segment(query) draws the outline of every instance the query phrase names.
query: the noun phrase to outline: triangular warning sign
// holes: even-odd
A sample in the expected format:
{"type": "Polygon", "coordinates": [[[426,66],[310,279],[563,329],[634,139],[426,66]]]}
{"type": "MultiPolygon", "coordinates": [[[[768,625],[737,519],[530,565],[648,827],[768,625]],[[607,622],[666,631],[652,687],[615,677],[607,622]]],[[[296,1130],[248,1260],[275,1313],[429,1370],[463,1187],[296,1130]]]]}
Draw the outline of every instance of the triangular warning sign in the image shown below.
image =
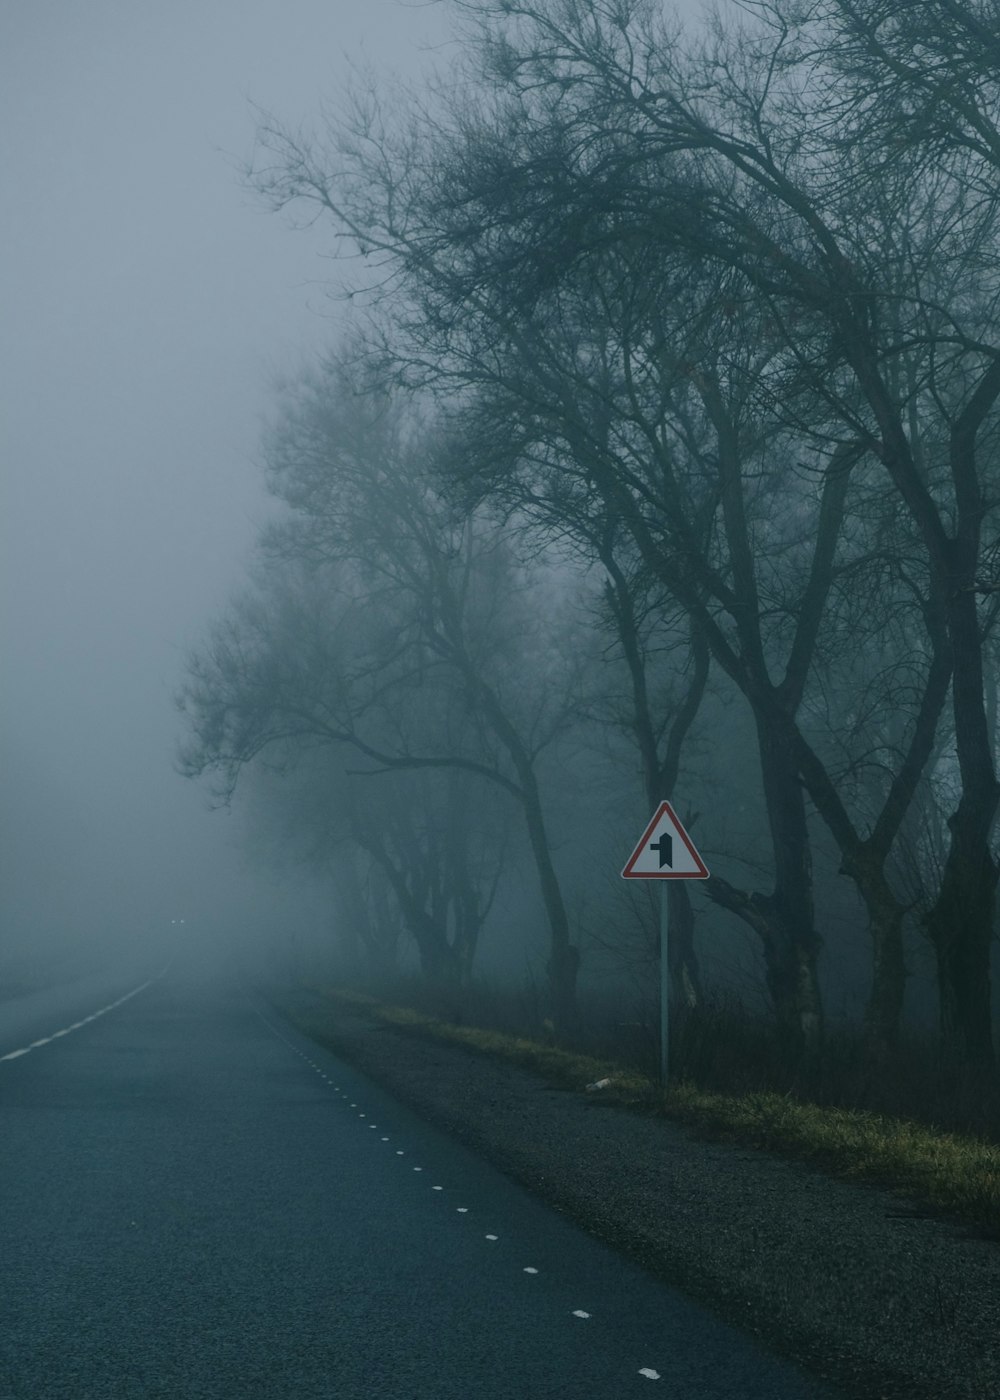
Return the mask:
{"type": "Polygon", "coordinates": [[[669,803],[663,800],[622,872],[622,877],[627,879],[708,878],[709,873],[691,840],[669,803]]]}

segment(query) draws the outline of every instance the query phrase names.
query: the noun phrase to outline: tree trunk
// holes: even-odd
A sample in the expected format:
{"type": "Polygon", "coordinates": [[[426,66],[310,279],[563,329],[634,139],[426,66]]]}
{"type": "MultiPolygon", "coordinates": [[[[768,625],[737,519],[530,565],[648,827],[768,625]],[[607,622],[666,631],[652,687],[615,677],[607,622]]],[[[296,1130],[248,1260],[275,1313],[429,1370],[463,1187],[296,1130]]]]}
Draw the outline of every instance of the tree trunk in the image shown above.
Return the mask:
{"type": "Polygon", "coordinates": [[[823,1014],[817,967],[821,941],[815,930],[811,880],[811,856],[804,800],[793,746],[787,743],[783,725],[774,722],[761,710],[755,715],[765,797],[775,863],[775,882],[772,894],[744,893],[716,875],[706,883],[706,895],[753,927],[761,939],[767,986],[775,1015],[783,1054],[795,1066],[815,1059],[822,1045],[823,1014]]]}
{"type": "Polygon", "coordinates": [[[447,850],[446,869],[449,888],[452,919],[451,945],[455,956],[458,982],[463,990],[470,984],[480,928],[483,920],[480,910],[480,894],[470,870],[468,813],[464,790],[456,773],[449,774],[447,821],[447,850]]]}
{"type": "Polygon", "coordinates": [[[373,879],[369,879],[370,900],[373,913],[369,922],[372,938],[366,948],[370,969],[380,980],[396,973],[400,930],[400,916],[397,904],[391,894],[391,887],[384,877],[384,869],[376,862],[372,868],[373,879]]]}
{"type": "Polygon", "coordinates": [[[798,921],[790,917],[787,903],[783,906],[774,895],[741,891],[719,876],[713,876],[705,891],[713,901],[736,915],[753,928],[760,938],[765,965],[765,980],[775,1017],[780,1047],[790,1064],[797,1065],[816,1057],[822,1039],[822,1008],[817,973],[818,937],[814,934],[812,943],[802,935],[798,921]]]}
{"type": "Polygon", "coordinates": [[[369,958],[374,939],[370,916],[364,897],[356,866],[356,854],[352,846],[345,844],[338,850],[333,868],[336,916],[334,922],[335,936],[351,973],[360,973],[365,957],[369,958]]]}
{"type": "Polygon", "coordinates": [[[422,975],[428,983],[452,988],[458,985],[460,978],[459,964],[453,950],[437,929],[421,929],[418,934],[416,927],[411,925],[418,947],[422,975]]]}
{"type": "Polygon", "coordinates": [[[938,896],[924,923],[935,950],[939,988],[941,1032],[945,1051],[966,1063],[989,1071],[996,1062],[992,1034],[990,963],[997,868],[982,830],[982,813],[977,814],[963,798],[950,822],[952,839],[938,896]]]}
{"type": "Polygon", "coordinates": [[[990,838],[1000,796],[984,695],[983,643],[977,606],[977,583],[983,518],[987,509],[976,459],[977,432],[1000,396],[1000,362],[994,357],[951,427],[950,459],[956,517],[953,534],[948,534],[942,516],[914,464],[903,430],[880,400],[881,387],[877,369],[868,364],[856,366],[860,378],[876,391],[870,398],[883,420],[883,459],[923,535],[931,567],[935,603],[943,610],[952,656],[952,700],[961,797],[949,821],[951,840],[939,894],[924,922],[937,955],[942,1032],[947,1047],[968,1063],[990,1070],[995,1063],[990,1008],[990,955],[998,868],[991,851],[990,838]]]}
{"type": "Polygon", "coordinates": [[[425,899],[433,892],[425,888],[421,896],[416,896],[403,872],[396,867],[381,840],[369,835],[367,848],[391,887],[404,922],[417,945],[422,975],[431,983],[451,986],[459,980],[458,961],[447,937],[447,929],[439,911],[427,910],[425,899]]]}
{"type": "Polygon", "coordinates": [[[668,953],[672,1003],[676,1005],[692,1008],[703,1004],[703,994],[699,968],[694,948],[695,917],[687,881],[673,880],[668,883],[669,944],[668,953]]]}
{"type": "Polygon", "coordinates": [[[802,927],[787,898],[783,900],[771,897],[767,902],[769,916],[764,948],[767,984],[775,1010],[780,1046],[788,1062],[795,1065],[815,1058],[821,1046],[823,1027],[823,1013],[817,973],[817,961],[820,942],[817,935],[804,935],[802,927]]]}
{"type": "Polygon", "coordinates": [[[783,1036],[794,1058],[817,1052],[822,1038],[823,1018],[817,970],[821,941],[814,927],[811,856],[803,790],[793,749],[787,742],[783,726],[777,726],[759,711],[756,720],[764,792],[775,860],[775,887],[769,902],[771,917],[771,938],[765,941],[768,981],[783,1036]]]}
{"type": "Polygon", "coordinates": [[[550,937],[550,953],[546,968],[549,985],[553,1023],[559,1034],[573,1029],[577,1019],[576,986],[580,960],[579,950],[571,943],[570,925],[551,851],[533,759],[526,746],[505,713],[496,693],[478,676],[470,662],[464,662],[464,669],[471,688],[479,697],[484,715],[510,757],[518,778],[517,796],[521,804],[548,922],[550,937]]]}
{"type": "Polygon", "coordinates": [[[546,967],[550,993],[553,1024],[558,1034],[573,1030],[577,1019],[576,989],[580,958],[578,949],[571,942],[569,921],[553,862],[539,796],[533,772],[522,772],[523,803],[527,828],[550,930],[550,954],[546,967]]]}
{"type": "Polygon", "coordinates": [[[904,957],[902,928],[905,910],[889,891],[887,899],[872,898],[866,900],[872,944],[872,981],[865,1016],[866,1033],[873,1047],[882,1052],[897,1047],[905,994],[906,972],[904,957]]]}
{"type": "Polygon", "coordinates": [[[569,920],[551,853],[540,796],[532,764],[522,746],[514,750],[508,749],[517,768],[520,781],[520,798],[549,928],[549,956],[546,966],[553,1024],[558,1034],[566,1033],[575,1027],[577,1019],[576,989],[580,958],[578,949],[572,944],[569,920]]]}
{"type": "Polygon", "coordinates": [[[960,574],[948,600],[949,628],[955,662],[952,687],[957,754],[962,778],[962,796],[949,824],[952,837],[939,896],[928,918],[928,928],[936,950],[941,985],[943,1033],[966,1062],[987,1070],[995,1066],[991,1013],[990,958],[998,867],[991,850],[991,835],[1000,797],[985,704],[982,645],[973,579],[976,554],[970,549],[972,561],[960,574]]]}
{"type": "Polygon", "coordinates": [[[944,1048],[968,1064],[990,1071],[996,1063],[992,1035],[990,964],[998,867],[991,850],[991,834],[1000,795],[985,704],[982,646],[974,585],[975,550],[966,541],[966,560],[958,560],[958,547],[953,548],[954,571],[948,582],[947,615],[954,662],[952,692],[957,754],[963,789],[957,809],[949,819],[951,840],[938,896],[924,923],[936,953],[944,1048]]]}
{"type": "Polygon", "coordinates": [[[849,849],[843,853],[842,873],[850,877],[865,905],[872,944],[872,980],[865,1015],[865,1031],[871,1046],[881,1052],[894,1048],[898,1043],[905,992],[906,973],[903,944],[903,921],[907,910],[894,893],[886,877],[884,843],[869,842],[845,843],[849,849]]]}

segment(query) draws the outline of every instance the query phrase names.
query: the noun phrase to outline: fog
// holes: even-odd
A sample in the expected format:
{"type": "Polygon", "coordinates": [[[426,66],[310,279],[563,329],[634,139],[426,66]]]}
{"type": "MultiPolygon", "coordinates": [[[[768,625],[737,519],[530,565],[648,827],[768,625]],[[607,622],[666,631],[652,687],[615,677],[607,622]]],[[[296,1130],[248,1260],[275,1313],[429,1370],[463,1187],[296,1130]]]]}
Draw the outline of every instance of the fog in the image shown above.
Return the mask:
{"type": "MultiPolygon", "coordinates": [[[[432,122],[390,102],[383,138],[336,147],[337,108],[355,74],[374,69],[381,94],[461,57],[448,4],[254,2],[214,6],[39,3],[6,20],[0,61],[8,203],[3,213],[2,816],[0,987],[8,995],[113,969],[146,972],[177,953],[193,965],[311,972],[336,956],[374,972],[418,966],[431,982],[479,974],[544,983],[571,1008],[577,977],[602,989],[614,971],[648,994],[660,947],[655,899],[624,892],[618,873],[663,788],[687,811],[713,876],[710,895],[685,893],[671,979],[693,1006],[719,987],[806,1028],[878,1011],[892,1040],[904,1008],[928,1020],[953,901],[948,830],[975,734],[981,768],[997,748],[996,635],[985,612],[963,671],[986,667],[988,695],[967,697],[975,724],[949,719],[941,648],[903,575],[877,571],[914,548],[893,490],[868,446],[827,530],[827,491],[841,441],[823,392],[783,377],[783,354],[812,356],[829,329],[817,324],[784,347],[767,309],[696,281],[727,253],[647,238],[675,194],[672,156],[651,154],[650,216],[635,225],[665,273],[632,268],[649,401],[633,402],[632,304],[577,225],[607,215],[605,175],[582,168],[569,204],[559,161],[536,163],[532,142],[501,178],[518,126],[478,133],[469,161],[435,142],[452,86],[432,122]],[[690,365],[661,350],[700,319],[690,353],[726,361],[764,333],[778,337],[740,469],[744,524],[731,520],[700,560],[718,615],[677,574],[677,539],[699,535],[698,510],[717,510],[712,452],[684,448],[693,520],[676,526],[677,490],[663,494],[655,452],[639,451],[643,522],[625,525],[615,438],[578,440],[577,411],[614,422],[624,444],[664,440],[694,412],[709,438],[718,431],[690,365]],[[374,357],[355,356],[334,248],[355,246],[369,283],[360,305],[390,343],[396,393],[369,395],[374,357]],[[485,202],[472,250],[503,310],[482,312],[446,259],[463,256],[478,199],[485,202]],[[535,374],[533,351],[497,345],[520,320],[557,368],[558,394],[535,374]],[[445,481],[459,456],[481,496],[459,528],[445,481]],[[444,173],[444,211],[407,187],[411,168],[444,173]],[[432,257],[395,224],[401,180],[407,218],[440,239],[432,257]],[[258,542],[277,511],[285,522],[284,574],[258,542]],[[558,278],[539,255],[552,218],[567,234],[558,278]],[[546,218],[523,230],[523,179],[540,185],[546,218]],[[591,368],[600,338],[619,358],[606,395],[591,368]],[[337,213],[308,203],[329,178],[335,148],[337,213]],[[398,565],[414,549],[441,607],[398,565]],[[209,785],[193,775],[237,788],[233,809],[212,810],[209,785]],[[891,775],[907,750],[915,754],[902,807],[891,775]],[[236,638],[228,670],[209,638],[213,624],[236,638]],[[310,553],[311,529],[331,532],[323,573],[310,553]],[[691,308],[666,276],[682,253],[691,308]],[[518,230],[511,249],[492,249],[493,223],[518,230]],[[787,762],[788,722],[812,757],[787,762]],[[769,706],[791,675],[794,715],[769,706]],[[606,474],[597,493],[587,463],[595,451],[606,474]],[[549,334],[566,313],[583,336],[549,334]],[[536,492],[534,452],[553,486],[536,492]],[[874,864],[855,858],[878,835],[874,864]],[[427,396],[404,391],[411,370],[427,396]]],[[[984,889],[976,946],[984,997],[966,987],[988,1058],[991,889],[984,889]]],[[[544,97],[519,90],[531,138],[562,132],[544,97]]],[[[601,102],[576,114],[584,152],[608,129],[601,102]]],[[[941,251],[930,241],[918,295],[935,297],[941,251]]],[[[658,35],[646,53],[650,96],[660,85],[658,35]]],[[[955,275],[975,277],[964,247],[954,247],[955,275]]],[[[928,452],[944,431],[926,403],[928,452]]],[[[944,587],[928,554],[919,587],[944,587]]],[[[956,873],[988,869],[960,851],[956,873]]],[[[506,60],[479,81],[507,83],[506,60]]]]}
{"type": "Polygon", "coordinates": [[[302,872],[273,872],[244,852],[239,817],[209,810],[205,793],[172,769],[179,727],[172,703],[185,652],[232,592],[268,503],[253,459],[273,380],[331,335],[320,235],[292,231],[242,188],[237,168],[253,151],[254,102],[297,122],[337,95],[347,77],[349,56],[415,74],[443,30],[439,10],[375,0],[243,0],[235,5],[40,2],[6,7],[0,42],[0,120],[4,135],[2,415],[2,637],[3,850],[0,985],[81,975],[124,956],[157,957],[180,925],[234,950],[323,933],[328,918],[325,887],[302,872]]]}

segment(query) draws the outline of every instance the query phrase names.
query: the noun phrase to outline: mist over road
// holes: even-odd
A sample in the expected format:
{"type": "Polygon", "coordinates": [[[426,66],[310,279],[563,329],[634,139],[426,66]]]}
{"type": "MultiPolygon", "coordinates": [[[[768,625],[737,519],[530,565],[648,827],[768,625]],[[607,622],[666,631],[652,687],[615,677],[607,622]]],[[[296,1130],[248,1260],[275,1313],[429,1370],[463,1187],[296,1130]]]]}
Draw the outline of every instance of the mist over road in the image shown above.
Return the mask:
{"type": "Polygon", "coordinates": [[[5,1280],[0,1325],[0,1396],[5,1400],[195,1397],[384,1397],[436,1400],[476,1397],[613,1397],[662,1393],[697,1400],[731,1397],[800,1400],[830,1394],[596,1243],[502,1175],[274,1017],[234,983],[197,981],[180,966],[77,1031],[0,1064],[0,1170],[4,1183],[2,1233],[5,1280]]]}
{"type": "Polygon", "coordinates": [[[18,1057],[41,1039],[59,1038],[77,1028],[79,1022],[106,1012],[109,1007],[163,973],[165,969],[164,959],[143,954],[131,959],[119,958],[114,965],[59,981],[55,975],[50,983],[11,995],[0,984],[0,1062],[9,1057],[18,1057]]]}

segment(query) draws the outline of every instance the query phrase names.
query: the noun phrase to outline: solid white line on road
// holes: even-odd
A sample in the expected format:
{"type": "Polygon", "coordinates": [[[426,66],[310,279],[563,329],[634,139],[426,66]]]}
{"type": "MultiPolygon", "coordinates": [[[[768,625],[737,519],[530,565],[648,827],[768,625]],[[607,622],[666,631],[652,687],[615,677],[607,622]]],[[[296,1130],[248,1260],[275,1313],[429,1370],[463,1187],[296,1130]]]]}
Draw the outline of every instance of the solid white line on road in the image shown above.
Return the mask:
{"type": "Polygon", "coordinates": [[[54,1032],[48,1036],[37,1040],[25,1047],[0,1055],[0,1062],[17,1059],[44,1045],[85,1025],[121,1005],[164,976],[172,964],[172,960],[161,972],[115,1001],[79,1021],[54,1032]]]}

